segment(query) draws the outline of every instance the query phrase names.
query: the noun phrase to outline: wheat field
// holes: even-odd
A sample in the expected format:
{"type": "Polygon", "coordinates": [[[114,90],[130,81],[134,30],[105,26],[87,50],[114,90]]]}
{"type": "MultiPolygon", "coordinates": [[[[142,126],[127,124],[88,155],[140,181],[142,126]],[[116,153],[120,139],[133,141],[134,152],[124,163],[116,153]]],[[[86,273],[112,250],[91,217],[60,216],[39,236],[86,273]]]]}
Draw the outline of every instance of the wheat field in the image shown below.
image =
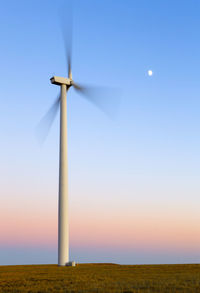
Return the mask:
{"type": "Polygon", "coordinates": [[[13,266],[0,266],[0,292],[6,293],[7,292],[63,292],[89,292],[93,293],[98,292],[111,292],[116,293],[120,292],[127,293],[133,292],[137,293],[164,292],[162,293],[183,292],[188,293],[193,292],[200,293],[200,264],[168,265],[126,265],[104,264],[80,264],[75,267],[58,267],[55,265],[35,265],[13,266]]]}

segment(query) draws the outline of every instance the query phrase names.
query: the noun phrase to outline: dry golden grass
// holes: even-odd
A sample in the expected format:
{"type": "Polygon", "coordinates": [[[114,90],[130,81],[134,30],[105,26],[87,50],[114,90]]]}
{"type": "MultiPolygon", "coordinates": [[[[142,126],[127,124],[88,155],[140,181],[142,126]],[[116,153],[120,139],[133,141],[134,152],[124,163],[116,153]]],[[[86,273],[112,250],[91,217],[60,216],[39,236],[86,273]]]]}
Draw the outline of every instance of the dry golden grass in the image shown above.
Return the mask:
{"type": "Polygon", "coordinates": [[[172,265],[132,265],[96,264],[81,264],[75,267],[58,267],[54,265],[10,266],[0,266],[0,292],[6,293],[7,292],[64,292],[102,292],[100,293],[113,292],[117,293],[120,292],[126,293],[133,292],[138,293],[163,292],[161,293],[183,292],[188,293],[193,292],[200,293],[200,264],[172,265]]]}

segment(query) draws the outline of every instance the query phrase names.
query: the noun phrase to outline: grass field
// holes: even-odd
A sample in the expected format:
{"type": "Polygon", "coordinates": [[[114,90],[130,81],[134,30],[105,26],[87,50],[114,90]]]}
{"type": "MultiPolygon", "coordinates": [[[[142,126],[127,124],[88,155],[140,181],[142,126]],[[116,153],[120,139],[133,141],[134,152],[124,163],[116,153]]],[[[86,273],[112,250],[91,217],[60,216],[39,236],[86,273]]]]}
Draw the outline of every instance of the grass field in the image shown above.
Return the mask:
{"type": "Polygon", "coordinates": [[[58,267],[55,265],[0,266],[0,292],[87,292],[117,292],[121,292],[125,293],[132,292],[138,293],[155,292],[164,292],[168,293],[175,292],[183,292],[188,293],[193,292],[200,293],[200,264],[172,265],[126,265],[104,264],[80,264],[75,267],[58,267]]]}

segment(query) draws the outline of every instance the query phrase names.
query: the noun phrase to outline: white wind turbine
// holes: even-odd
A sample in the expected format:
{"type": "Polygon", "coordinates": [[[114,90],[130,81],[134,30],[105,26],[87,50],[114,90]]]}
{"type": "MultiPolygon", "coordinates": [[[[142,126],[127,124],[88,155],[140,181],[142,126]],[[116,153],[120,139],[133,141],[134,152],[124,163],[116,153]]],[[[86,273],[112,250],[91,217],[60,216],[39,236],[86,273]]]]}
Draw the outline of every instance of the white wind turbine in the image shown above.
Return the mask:
{"type": "MultiPolygon", "coordinates": [[[[50,109],[40,122],[39,126],[40,130],[42,125],[45,126],[45,130],[44,127],[42,133],[43,140],[47,135],[49,130],[58,111],[60,106],[60,139],[59,162],[59,194],[58,217],[58,265],[63,266],[72,264],[72,262],[69,262],[69,232],[68,209],[68,171],[67,148],[67,94],[70,87],[73,87],[78,93],[82,94],[102,110],[108,114],[108,108],[105,104],[106,100],[102,103],[103,99],[99,99],[96,95],[99,91],[99,89],[91,88],[80,85],[74,82],[72,78],[71,59],[72,61],[72,27],[69,26],[70,30],[68,32],[67,36],[64,36],[65,47],[67,59],[68,74],[68,78],[54,76],[50,79],[51,83],[60,86],[60,93],[50,109]]],[[[115,95],[115,106],[116,104],[116,97],[115,95]]],[[[102,91],[99,92],[102,94],[102,91]]]]}

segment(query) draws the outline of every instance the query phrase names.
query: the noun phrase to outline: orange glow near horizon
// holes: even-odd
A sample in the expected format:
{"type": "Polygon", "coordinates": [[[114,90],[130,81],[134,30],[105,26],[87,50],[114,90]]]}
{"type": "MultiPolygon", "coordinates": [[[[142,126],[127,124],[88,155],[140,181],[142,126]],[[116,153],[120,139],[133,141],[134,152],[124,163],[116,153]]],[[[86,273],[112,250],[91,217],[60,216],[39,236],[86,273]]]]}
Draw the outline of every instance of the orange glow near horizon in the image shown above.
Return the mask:
{"type": "MultiPolygon", "coordinates": [[[[198,251],[200,244],[200,235],[199,231],[198,218],[193,215],[189,215],[173,212],[169,209],[157,211],[152,211],[151,208],[143,210],[143,213],[140,212],[142,207],[134,208],[134,213],[129,209],[126,214],[120,214],[118,210],[111,214],[107,208],[104,212],[102,216],[102,210],[84,211],[80,209],[75,213],[71,213],[70,220],[70,244],[75,247],[79,246],[84,247],[92,247],[96,248],[103,247],[125,249],[129,250],[134,248],[145,249],[155,249],[187,251],[193,250],[198,251]]],[[[57,215],[54,209],[51,213],[40,210],[36,214],[28,212],[22,213],[19,211],[11,216],[6,213],[0,214],[5,220],[0,222],[1,237],[0,245],[16,245],[39,246],[53,248],[57,247],[57,215]],[[5,221],[8,224],[4,225],[5,221]]]]}

